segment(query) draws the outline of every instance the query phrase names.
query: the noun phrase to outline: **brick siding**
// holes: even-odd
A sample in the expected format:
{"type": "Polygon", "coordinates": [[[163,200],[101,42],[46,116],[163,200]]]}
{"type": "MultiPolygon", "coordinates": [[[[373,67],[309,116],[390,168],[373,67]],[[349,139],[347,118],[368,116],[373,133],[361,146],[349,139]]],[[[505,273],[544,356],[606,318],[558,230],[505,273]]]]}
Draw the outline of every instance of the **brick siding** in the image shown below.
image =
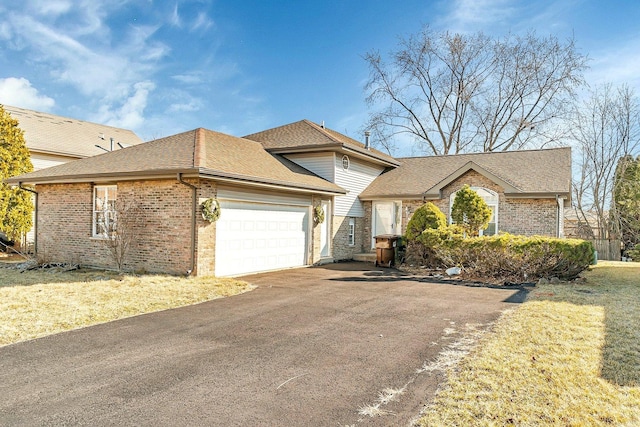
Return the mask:
{"type": "MultiPolygon", "coordinates": [[[[144,213],[145,220],[137,232],[137,238],[130,249],[123,267],[127,270],[149,272],[161,272],[175,274],[185,274],[190,268],[190,259],[189,249],[191,240],[191,190],[175,180],[159,180],[157,181],[134,181],[118,182],[118,199],[124,198],[135,199],[144,213]]],[[[57,184],[55,185],[37,185],[39,195],[38,206],[38,256],[43,261],[65,262],[104,268],[117,268],[103,239],[92,237],[93,190],[91,184],[57,184]]]]}
{"type": "MultiPolygon", "coordinates": [[[[466,184],[473,187],[482,187],[498,193],[499,200],[498,205],[498,231],[524,235],[538,235],[555,237],[557,233],[558,208],[556,200],[552,198],[546,199],[535,199],[507,198],[502,188],[494,182],[475,171],[471,170],[444,188],[442,192],[442,198],[437,200],[431,200],[449,219],[450,211],[450,196],[466,184]]],[[[407,224],[416,209],[421,206],[424,202],[420,200],[402,200],[402,233],[405,233],[407,224]]],[[[367,242],[371,240],[372,201],[364,201],[365,216],[363,225],[359,232],[363,241],[367,242]]],[[[364,247],[365,251],[370,250],[368,245],[364,247]]]]}

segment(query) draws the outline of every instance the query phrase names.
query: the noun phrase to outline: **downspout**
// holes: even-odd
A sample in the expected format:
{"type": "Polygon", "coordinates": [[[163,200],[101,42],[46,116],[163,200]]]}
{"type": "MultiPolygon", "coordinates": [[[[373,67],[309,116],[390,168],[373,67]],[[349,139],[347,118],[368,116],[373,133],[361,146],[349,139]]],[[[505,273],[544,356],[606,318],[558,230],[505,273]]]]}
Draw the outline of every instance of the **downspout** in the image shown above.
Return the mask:
{"type": "Polygon", "coordinates": [[[557,210],[558,212],[556,224],[556,233],[558,238],[564,237],[563,229],[562,231],[561,229],[561,221],[563,221],[564,211],[564,198],[563,198],[556,194],[557,210]]]}
{"type": "Polygon", "coordinates": [[[192,189],[192,207],[191,230],[190,259],[190,268],[187,272],[187,276],[190,276],[193,272],[195,268],[196,232],[196,224],[197,196],[197,187],[187,182],[182,179],[182,174],[178,172],[177,177],[178,182],[192,189]]]}
{"type": "Polygon", "coordinates": [[[37,256],[37,235],[38,213],[38,194],[35,190],[27,188],[22,186],[22,182],[18,182],[18,187],[23,190],[27,191],[35,195],[35,201],[34,205],[35,214],[33,230],[34,230],[34,256],[37,256]]]}

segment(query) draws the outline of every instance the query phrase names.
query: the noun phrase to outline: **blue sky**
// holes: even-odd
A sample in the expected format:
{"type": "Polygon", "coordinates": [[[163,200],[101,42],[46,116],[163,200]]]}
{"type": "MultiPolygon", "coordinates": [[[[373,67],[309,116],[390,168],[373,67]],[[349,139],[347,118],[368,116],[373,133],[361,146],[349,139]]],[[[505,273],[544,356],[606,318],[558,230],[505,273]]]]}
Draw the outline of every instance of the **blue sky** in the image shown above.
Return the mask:
{"type": "Polygon", "coordinates": [[[369,73],[362,56],[373,49],[385,54],[395,47],[399,37],[417,32],[424,23],[437,30],[472,32],[480,30],[498,37],[508,32],[523,33],[534,29],[541,36],[552,34],[562,39],[574,37],[580,52],[590,57],[587,79],[591,85],[606,82],[627,83],[640,95],[640,2],[633,0],[575,0],[553,1],[517,0],[397,0],[326,0],[322,1],[174,0],[3,0],[0,4],[0,103],[131,129],[147,140],[201,127],[240,136],[306,118],[362,140],[360,132],[368,114],[363,88],[369,73]]]}

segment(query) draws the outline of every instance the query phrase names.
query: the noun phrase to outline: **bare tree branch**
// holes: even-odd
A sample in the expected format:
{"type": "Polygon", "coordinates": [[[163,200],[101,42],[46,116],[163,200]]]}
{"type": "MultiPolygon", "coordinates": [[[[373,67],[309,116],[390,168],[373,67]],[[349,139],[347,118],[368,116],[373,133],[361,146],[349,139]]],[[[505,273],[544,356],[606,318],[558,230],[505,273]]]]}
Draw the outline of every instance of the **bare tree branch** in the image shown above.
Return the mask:
{"type": "Polygon", "coordinates": [[[397,50],[391,53],[391,64],[385,63],[378,52],[368,53],[364,58],[370,67],[370,77],[365,87],[367,102],[373,110],[368,125],[382,141],[377,141],[389,150],[396,145],[389,140],[404,135],[427,152],[438,155],[478,150],[485,151],[503,151],[517,149],[532,145],[541,146],[558,141],[560,123],[567,118],[578,87],[584,84],[582,75],[587,59],[577,52],[573,40],[562,43],[555,37],[539,38],[532,32],[523,37],[510,35],[500,40],[492,39],[482,33],[467,35],[433,32],[427,26],[419,33],[401,41],[397,50]]]}

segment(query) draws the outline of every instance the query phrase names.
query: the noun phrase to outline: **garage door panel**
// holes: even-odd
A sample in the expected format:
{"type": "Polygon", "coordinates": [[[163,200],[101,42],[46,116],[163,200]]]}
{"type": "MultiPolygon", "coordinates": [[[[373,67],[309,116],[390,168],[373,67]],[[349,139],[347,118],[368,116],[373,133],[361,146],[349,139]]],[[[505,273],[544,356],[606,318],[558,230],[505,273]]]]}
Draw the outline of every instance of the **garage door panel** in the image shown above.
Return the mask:
{"type": "Polygon", "coordinates": [[[289,206],[255,203],[227,201],[222,200],[221,205],[221,215],[216,224],[216,275],[221,276],[235,275],[275,269],[302,266],[307,263],[307,242],[309,214],[309,207],[297,206],[289,206]]]}

